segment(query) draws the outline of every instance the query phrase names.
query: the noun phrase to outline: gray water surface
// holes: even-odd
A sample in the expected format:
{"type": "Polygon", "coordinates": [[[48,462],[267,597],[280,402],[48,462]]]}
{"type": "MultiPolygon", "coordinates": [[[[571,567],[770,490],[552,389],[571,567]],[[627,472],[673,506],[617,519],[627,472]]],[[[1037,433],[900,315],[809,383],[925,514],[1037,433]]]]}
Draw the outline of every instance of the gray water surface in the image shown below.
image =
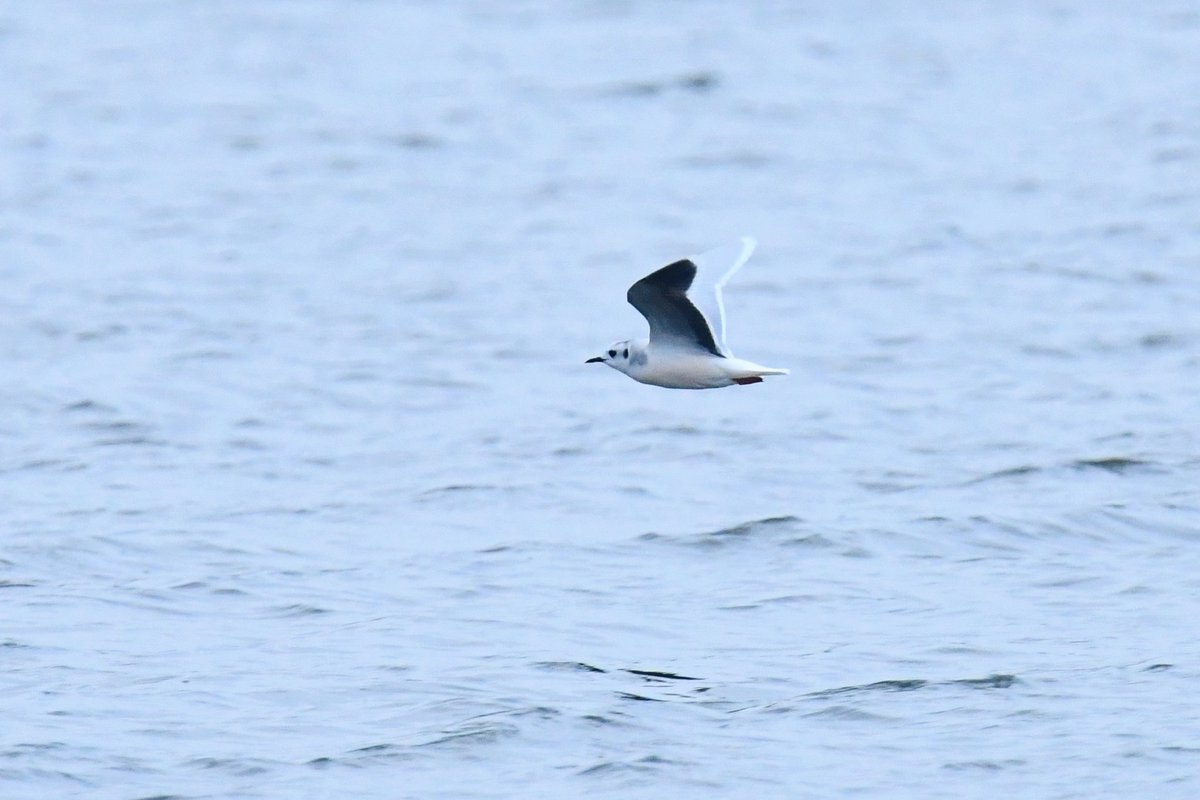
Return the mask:
{"type": "Polygon", "coordinates": [[[727,3],[121,2],[0,2],[0,601],[0,795],[6,798],[394,798],[655,797],[1196,798],[1200,788],[1200,16],[1187,2],[727,3]],[[709,392],[655,390],[583,361],[615,339],[644,335],[624,288],[651,269],[749,232],[760,249],[726,292],[731,345],[740,356],[793,369],[787,379],[709,392]]]}

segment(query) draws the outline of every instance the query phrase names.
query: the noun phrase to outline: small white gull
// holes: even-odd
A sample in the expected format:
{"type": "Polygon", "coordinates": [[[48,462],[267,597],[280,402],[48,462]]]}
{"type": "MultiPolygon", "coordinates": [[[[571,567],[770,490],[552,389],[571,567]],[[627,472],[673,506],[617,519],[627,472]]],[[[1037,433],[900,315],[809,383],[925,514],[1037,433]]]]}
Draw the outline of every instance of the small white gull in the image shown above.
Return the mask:
{"type": "Polygon", "coordinates": [[[603,363],[642,383],[677,389],[705,389],[762,382],[763,376],[788,374],[788,370],[766,367],[734,357],[725,342],[725,318],[721,288],[749,258],[757,244],[752,237],[743,236],[737,244],[716,249],[697,256],[673,262],[634,283],[627,292],[627,300],[648,320],[650,331],[649,340],[625,340],[611,344],[604,355],[588,359],[586,363],[603,363]]]}

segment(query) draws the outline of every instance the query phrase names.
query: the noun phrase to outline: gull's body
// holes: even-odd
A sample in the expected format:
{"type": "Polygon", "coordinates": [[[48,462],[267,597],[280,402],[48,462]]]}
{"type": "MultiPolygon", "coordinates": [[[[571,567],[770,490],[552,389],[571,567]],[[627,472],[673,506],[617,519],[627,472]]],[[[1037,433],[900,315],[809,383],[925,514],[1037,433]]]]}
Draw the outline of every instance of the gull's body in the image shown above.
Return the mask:
{"type": "Polygon", "coordinates": [[[650,329],[649,340],[626,340],[611,345],[604,355],[590,359],[588,363],[604,363],[639,382],[668,388],[703,389],[761,382],[764,376],[788,374],[788,370],[767,367],[734,357],[725,342],[725,319],[721,291],[725,283],[749,258],[755,247],[755,240],[743,236],[735,247],[720,248],[699,256],[674,262],[636,282],[627,292],[627,299],[648,321],[650,329]]]}

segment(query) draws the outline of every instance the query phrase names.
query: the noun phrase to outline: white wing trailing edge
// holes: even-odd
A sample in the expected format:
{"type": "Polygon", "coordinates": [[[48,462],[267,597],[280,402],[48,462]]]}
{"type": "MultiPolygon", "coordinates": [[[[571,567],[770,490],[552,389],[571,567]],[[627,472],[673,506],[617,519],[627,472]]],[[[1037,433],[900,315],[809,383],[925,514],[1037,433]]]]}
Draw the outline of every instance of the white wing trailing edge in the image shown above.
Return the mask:
{"type": "Polygon", "coordinates": [[[758,243],[752,236],[742,236],[737,242],[707,251],[689,259],[697,266],[697,274],[687,295],[709,322],[718,348],[725,357],[732,357],[732,353],[726,342],[726,320],[722,292],[724,286],[735,273],[749,260],[758,243]]]}

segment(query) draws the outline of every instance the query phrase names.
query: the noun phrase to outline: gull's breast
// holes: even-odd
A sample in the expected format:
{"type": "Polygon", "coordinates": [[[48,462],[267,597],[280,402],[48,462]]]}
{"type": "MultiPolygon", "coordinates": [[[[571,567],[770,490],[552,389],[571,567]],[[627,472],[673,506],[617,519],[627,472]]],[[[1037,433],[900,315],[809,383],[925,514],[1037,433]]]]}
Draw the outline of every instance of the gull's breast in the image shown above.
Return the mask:
{"type": "Polygon", "coordinates": [[[666,388],[687,389],[717,388],[732,385],[733,381],[726,364],[727,359],[699,352],[649,351],[646,355],[645,363],[635,369],[631,369],[628,374],[637,381],[666,388]]]}

